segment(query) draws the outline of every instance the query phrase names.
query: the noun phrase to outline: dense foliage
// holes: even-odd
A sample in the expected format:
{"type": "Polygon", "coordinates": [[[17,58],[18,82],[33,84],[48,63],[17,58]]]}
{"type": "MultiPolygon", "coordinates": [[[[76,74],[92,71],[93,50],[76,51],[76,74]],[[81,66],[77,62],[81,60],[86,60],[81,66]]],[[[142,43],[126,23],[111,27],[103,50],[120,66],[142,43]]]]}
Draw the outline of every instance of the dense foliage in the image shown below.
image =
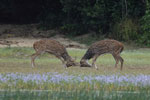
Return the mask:
{"type": "Polygon", "coordinates": [[[150,46],[150,2],[147,0],[146,3],[147,1],[147,5],[146,14],[142,17],[141,22],[141,32],[142,30],[141,35],[139,39],[140,43],[150,46]]]}
{"type": "Polygon", "coordinates": [[[149,34],[148,30],[150,30],[149,25],[149,19],[150,13],[148,5],[149,5],[149,0],[96,0],[18,0],[1,0],[0,3],[0,22],[5,23],[25,24],[26,23],[39,23],[41,24],[41,28],[45,29],[56,28],[62,29],[62,30],[71,35],[79,35],[89,33],[96,35],[102,35],[113,38],[126,41],[131,40],[137,40],[141,43],[145,43],[145,40],[147,45],[149,42],[149,34]]]}

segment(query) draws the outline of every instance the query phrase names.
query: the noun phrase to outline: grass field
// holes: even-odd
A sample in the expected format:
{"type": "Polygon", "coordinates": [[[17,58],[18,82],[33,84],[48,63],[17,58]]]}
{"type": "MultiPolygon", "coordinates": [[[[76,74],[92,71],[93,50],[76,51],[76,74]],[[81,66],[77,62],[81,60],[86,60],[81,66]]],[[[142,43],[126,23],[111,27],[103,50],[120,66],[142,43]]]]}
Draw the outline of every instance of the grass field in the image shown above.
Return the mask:
{"type": "MultiPolygon", "coordinates": [[[[69,67],[66,71],[66,68],[65,70],[60,60],[53,56],[54,55],[46,54],[42,55],[38,57],[35,61],[37,67],[32,69],[31,64],[30,54],[31,56],[34,52],[35,51],[31,48],[0,48],[0,73],[11,72],[20,72],[25,73],[34,72],[34,73],[38,72],[42,73],[49,72],[58,72],[63,73],[65,72],[73,74],[108,74],[119,73],[117,72],[124,74],[150,74],[150,51],[149,49],[143,50],[145,49],[133,50],[126,50],[120,55],[123,57],[124,61],[123,71],[120,71],[120,64],[119,64],[117,69],[114,68],[115,62],[114,58],[109,54],[103,55],[98,58],[96,63],[99,69],[100,70],[96,70],[93,68],[81,68],[78,66],[69,67]]],[[[75,57],[78,63],[84,54],[86,51],[87,50],[73,49],[68,49],[69,53],[74,59],[75,57]]]]}
{"type": "MultiPolygon", "coordinates": [[[[150,49],[139,49],[125,50],[121,55],[124,60],[124,64],[123,69],[124,70],[120,71],[120,63],[117,69],[114,68],[115,62],[114,58],[109,54],[103,55],[99,57],[96,63],[99,69],[99,70],[92,68],[82,68],[78,66],[69,67],[68,70],[64,68],[60,60],[54,57],[53,55],[45,54],[38,57],[35,62],[37,66],[36,68],[31,68],[31,61],[30,57],[35,51],[31,48],[17,48],[0,48],[0,90],[11,90],[6,92],[1,91],[0,99],[7,100],[13,100],[10,98],[15,98],[15,100],[22,99],[28,95],[27,100],[37,100],[37,95],[39,96],[38,100],[43,97],[47,100],[49,100],[45,98],[51,98],[54,100],[66,100],[68,96],[71,100],[95,100],[99,99],[106,100],[114,100],[118,99],[125,100],[147,100],[150,96],[150,49]],[[19,92],[15,90],[48,90],[52,92],[44,92],[44,91],[40,93],[28,91],[24,92],[19,92]],[[13,89],[16,92],[12,92],[13,89]],[[122,91],[119,94],[118,91],[122,91]],[[8,96],[7,94],[12,94],[8,96]]],[[[81,58],[87,50],[81,49],[83,50],[78,49],[68,49],[69,54],[79,62],[81,58]]]]}

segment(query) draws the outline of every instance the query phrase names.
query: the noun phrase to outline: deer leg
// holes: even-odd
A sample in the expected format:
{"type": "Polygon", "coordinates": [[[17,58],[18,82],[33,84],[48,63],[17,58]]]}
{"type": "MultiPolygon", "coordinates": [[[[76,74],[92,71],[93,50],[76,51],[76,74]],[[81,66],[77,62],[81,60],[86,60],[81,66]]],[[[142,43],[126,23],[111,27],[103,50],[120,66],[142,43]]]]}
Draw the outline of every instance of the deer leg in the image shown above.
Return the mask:
{"type": "Polygon", "coordinates": [[[88,61],[87,59],[86,62],[86,63],[91,66],[91,65],[88,61]]]}
{"type": "Polygon", "coordinates": [[[92,64],[92,67],[95,67],[97,70],[98,68],[95,63],[98,57],[98,55],[97,55],[95,56],[94,56],[92,64]]]}
{"type": "Polygon", "coordinates": [[[112,54],[116,62],[115,67],[116,69],[117,67],[117,65],[119,61],[117,55],[116,54],[112,54]]]}
{"type": "Polygon", "coordinates": [[[123,62],[124,62],[123,58],[119,55],[118,54],[118,58],[121,63],[121,71],[123,67],[123,62]]]}
{"type": "Polygon", "coordinates": [[[63,58],[60,57],[60,59],[62,62],[64,67],[67,69],[66,63],[63,58]]]}
{"type": "Polygon", "coordinates": [[[37,52],[31,56],[31,61],[32,67],[35,67],[35,62],[34,62],[38,55],[39,55],[41,54],[37,52]]]}

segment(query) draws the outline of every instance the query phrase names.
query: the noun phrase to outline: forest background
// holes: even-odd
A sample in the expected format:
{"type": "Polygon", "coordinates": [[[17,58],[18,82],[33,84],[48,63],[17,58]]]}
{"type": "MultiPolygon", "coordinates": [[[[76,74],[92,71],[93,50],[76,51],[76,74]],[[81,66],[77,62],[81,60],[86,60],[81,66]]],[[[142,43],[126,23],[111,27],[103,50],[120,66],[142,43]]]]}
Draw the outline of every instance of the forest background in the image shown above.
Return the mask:
{"type": "MultiPolygon", "coordinates": [[[[16,24],[20,25],[25,24],[29,24],[38,23],[37,29],[42,30],[49,30],[53,29],[55,30],[59,30],[61,34],[63,34],[67,36],[71,36],[73,37],[82,35],[89,34],[93,37],[100,38],[111,38],[122,41],[129,42],[127,41],[132,41],[140,45],[150,46],[150,0],[0,0],[0,24],[16,24]]],[[[1,33],[0,36],[2,35],[1,33]]]]}

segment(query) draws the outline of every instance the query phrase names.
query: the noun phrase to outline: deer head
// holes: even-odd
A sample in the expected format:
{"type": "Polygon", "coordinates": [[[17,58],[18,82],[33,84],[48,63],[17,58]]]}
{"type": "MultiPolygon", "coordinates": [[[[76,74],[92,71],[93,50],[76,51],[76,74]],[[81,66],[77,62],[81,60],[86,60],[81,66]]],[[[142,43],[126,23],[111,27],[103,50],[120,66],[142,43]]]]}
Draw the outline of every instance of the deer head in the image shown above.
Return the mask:
{"type": "Polygon", "coordinates": [[[74,66],[79,66],[80,64],[75,61],[75,58],[74,60],[71,56],[69,60],[68,59],[66,65],[67,67],[74,66]]]}
{"type": "Polygon", "coordinates": [[[93,67],[88,63],[86,61],[86,60],[81,60],[80,63],[80,67],[93,67]]]}

